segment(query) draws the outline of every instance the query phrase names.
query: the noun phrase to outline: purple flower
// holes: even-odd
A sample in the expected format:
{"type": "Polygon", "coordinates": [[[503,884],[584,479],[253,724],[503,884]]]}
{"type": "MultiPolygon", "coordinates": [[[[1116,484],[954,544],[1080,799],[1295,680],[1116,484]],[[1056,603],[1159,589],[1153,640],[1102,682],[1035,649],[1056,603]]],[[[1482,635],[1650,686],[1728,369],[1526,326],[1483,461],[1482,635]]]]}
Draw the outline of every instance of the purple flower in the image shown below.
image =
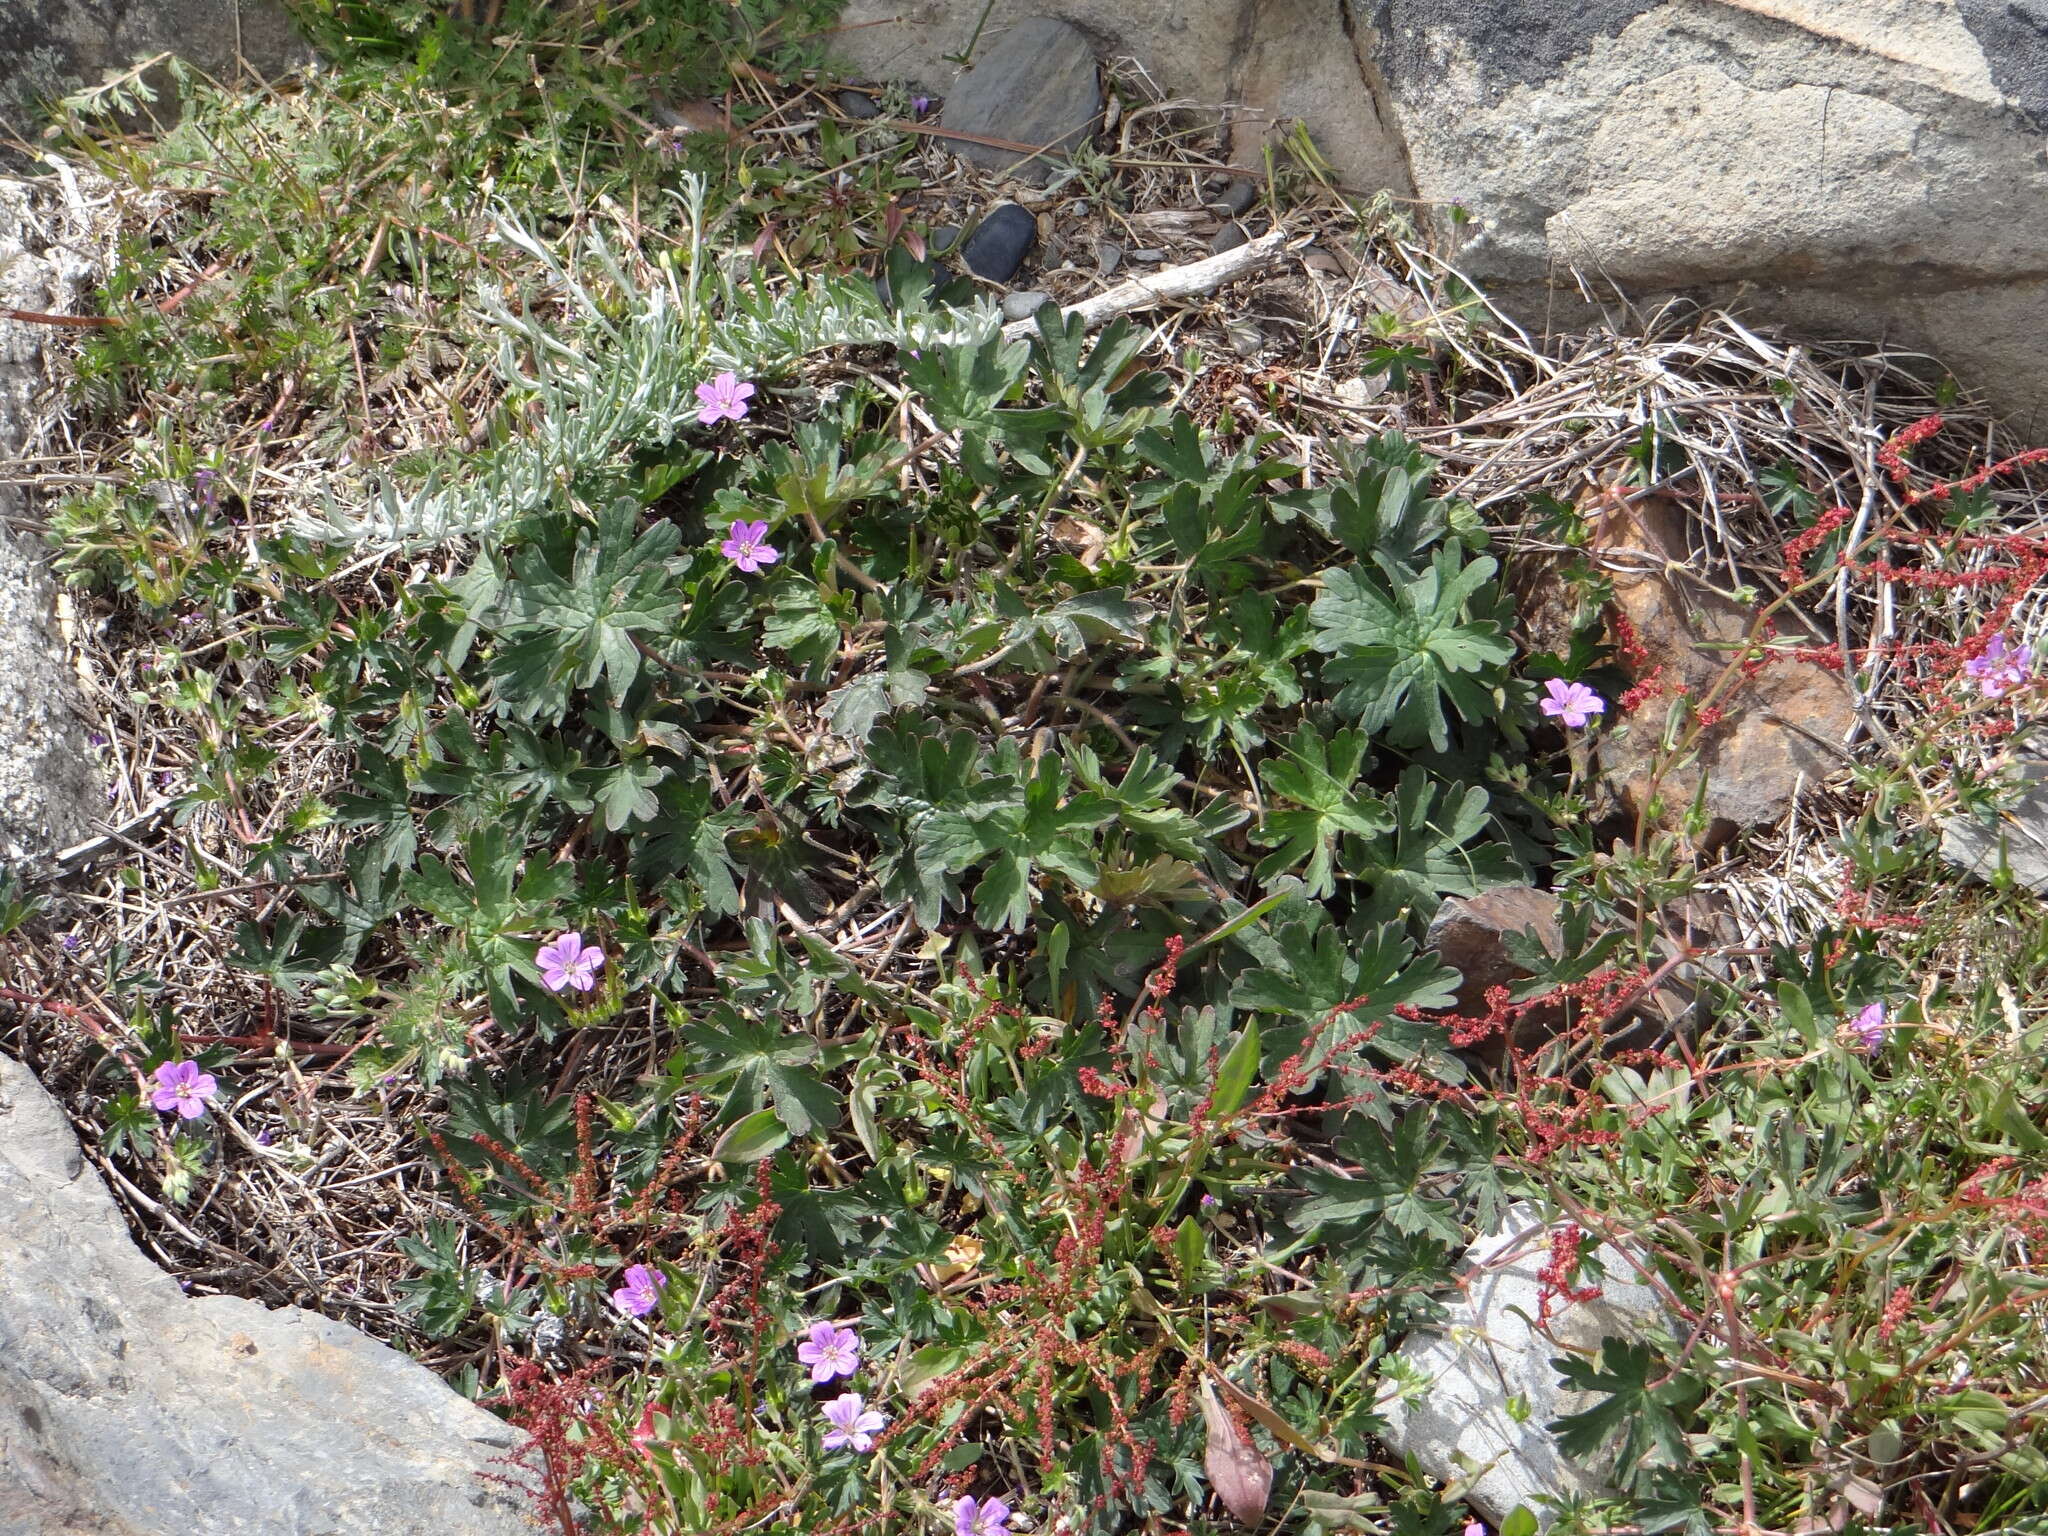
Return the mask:
{"type": "Polygon", "coordinates": [[[82,939],[75,933],[66,933],[60,937],[60,944],[67,954],[76,955],[82,947],[82,939]]]}
{"type": "Polygon", "coordinates": [[[826,1450],[848,1447],[857,1452],[865,1452],[871,1449],[874,1435],[882,1430],[888,1422],[887,1417],[878,1411],[866,1408],[863,1396],[857,1393],[847,1393],[823,1405],[822,1414],[833,1428],[821,1441],[826,1450]]]}
{"type": "Polygon", "coordinates": [[[999,1496],[980,1501],[970,1497],[962,1497],[955,1505],[955,1536],[1010,1536],[1008,1523],[1013,1511],[999,1496]]]}
{"type": "Polygon", "coordinates": [[[766,521],[735,520],[730,527],[729,536],[720,547],[720,552],[742,571],[749,574],[757,573],[762,567],[779,559],[779,550],[765,542],[768,529],[766,521]]]}
{"type": "Polygon", "coordinates": [[[824,1383],[836,1376],[851,1376],[857,1368],[861,1345],[857,1333],[851,1328],[842,1329],[827,1320],[810,1325],[808,1341],[798,1345],[797,1354],[800,1362],[810,1367],[813,1383],[824,1383]]]}
{"type": "Polygon", "coordinates": [[[153,1107],[160,1112],[175,1112],[183,1119],[195,1119],[206,1113],[208,1103],[217,1096],[217,1081],[212,1075],[201,1071],[195,1061],[161,1063],[152,1073],[157,1085],[151,1096],[153,1107]]]}
{"type": "Polygon", "coordinates": [[[752,383],[742,382],[729,370],[719,374],[712,380],[698,384],[694,392],[703,404],[697,418],[701,424],[712,425],[723,419],[740,420],[748,414],[747,400],[756,393],[752,383]]]}
{"type": "Polygon", "coordinates": [[[543,983],[550,991],[560,992],[571,987],[578,992],[589,992],[596,986],[596,973],[604,964],[605,956],[598,946],[585,944],[579,931],[569,931],[562,934],[536,953],[536,962],[541,971],[543,983]]]}
{"type": "Polygon", "coordinates": [[[930,97],[923,95],[916,95],[911,98],[911,104],[915,115],[921,117],[929,110],[931,103],[930,97]]]}
{"type": "Polygon", "coordinates": [[[2031,655],[2031,645],[2011,646],[2002,630],[1991,637],[1982,655],[1965,662],[1963,671],[1977,681],[1980,693],[1986,698],[1999,699],[2010,689],[2022,686],[2027,679],[2031,655]]]}
{"type": "Polygon", "coordinates": [[[194,473],[193,482],[195,491],[202,504],[209,510],[217,509],[219,501],[218,472],[209,468],[201,468],[194,473]]]}
{"type": "Polygon", "coordinates": [[[1475,1519],[1468,1522],[1462,1531],[1462,1536],[1486,1536],[1486,1528],[1483,1522],[1475,1519]]]}
{"type": "Polygon", "coordinates": [[[1545,683],[1545,696],[1539,705],[1543,715],[1561,718],[1564,725],[1573,729],[1584,728],[1595,715],[1602,714],[1607,706],[1599,694],[1584,684],[1552,678],[1545,683]]]}
{"type": "Polygon", "coordinates": [[[666,1276],[644,1265],[632,1265],[624,1273],[624,1286],[612,1292],[612,1302],[621,1312],[634,1317],[645,1317],[659,1306],[660,1291],[667,1283],[666,1276]]]}
{"type": "Polygon", "coordinates": [[[1882,1003],[1874,1003],[1863,1008],[1851,1022],[1851,1026],[1866,1051],[1873,1054],[1882,1046],[1886,1031],[1886,1009],[1882,1003]]]}
{"type": "Polygon", "coordinates": [[[257,1145],[267,1147],[271,1145],[273,1140],[273,1132],[268,1128],[261,1129],[255,1139],[257,1145]]]}

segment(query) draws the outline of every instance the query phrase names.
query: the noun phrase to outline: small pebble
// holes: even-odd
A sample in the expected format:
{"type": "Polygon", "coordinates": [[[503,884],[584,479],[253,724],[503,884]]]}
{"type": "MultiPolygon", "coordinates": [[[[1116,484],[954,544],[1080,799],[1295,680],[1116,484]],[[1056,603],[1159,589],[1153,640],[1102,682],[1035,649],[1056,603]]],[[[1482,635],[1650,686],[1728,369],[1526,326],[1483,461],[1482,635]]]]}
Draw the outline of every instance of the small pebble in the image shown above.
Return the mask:
{"type": "Polygon", "coordinates": [[[1037,223],[1028,212],[1014,203],[1006,203],[993,210],[962,243],[959,254],[974,274],[993,282],[1004,283],[1015,275],[1037,239],[1037,223]]]}
{"type": "Polygon", "coordinates": [[[1164,261],[1167,253],[1164,249],[1145,248],[1129,251],[1129,258],[1133,263],[1156,264],[1164,261]]]}
{"type": "Polygon", "coordinates": [[[851,117],[864,120],[880,116],[880,109],[874,98],[863,92],[852,90],[842,90],[836,93],[835,100],[841,110],[851,117]]]}
{"type": "Polygon", "coordinates": [[[931,231],[928,242],[928,247],[934,254],[951,249],[960,239],[961,231],[958,226],[942,225],[936,227],[931,231]]]}
{"type": "Polygon", "coordinates": [[[1035,290],[1025,290],[1004,295],[1001,306],[1005,319],[1013,321],[1028,318],[1039,308],[1050,301],[1050,294],[1035,290]]]}
{"type": "Polygon", "coordinates": [[[1213,253],[1220,254],[1236,248],[1247,243],[1248,237],[1242,225],[1233,220],[1222,227],[1212,239],[1210,248],[1213,253]]]}
{"type": "Polygon", "coordinates": [[[1095,249],[1097,275],[1105,277],[1111,275],[1121,263],[1123,258],[1123,248],[1115,242],[1107,240],[1098,240],[1095,249]]]}

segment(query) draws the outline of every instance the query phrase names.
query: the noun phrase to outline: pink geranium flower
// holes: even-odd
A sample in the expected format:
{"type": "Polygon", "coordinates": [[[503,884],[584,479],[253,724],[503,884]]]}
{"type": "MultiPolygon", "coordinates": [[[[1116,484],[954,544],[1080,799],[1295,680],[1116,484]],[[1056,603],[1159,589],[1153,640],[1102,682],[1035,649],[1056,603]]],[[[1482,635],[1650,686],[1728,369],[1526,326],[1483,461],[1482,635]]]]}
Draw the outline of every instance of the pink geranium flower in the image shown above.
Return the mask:
{"type": "Polygon", "coordinates": [[[978,1501],[971,1497],[963,1497],[955,1503],[955,1536],[1010,1536],[1008,1522],[1014,1512],[1000,1496],[978,1501]]]}
{"type": "Polygon", "coordinates": [[[874,1435],[887,1426],[887,1417],[878,1411],[866,1407],[863,1395],[856,1393],[847,1393],[822,1406],[822,1414],[833,1429],[823,1437],[822,1444],[826,1450],[848,1447],[857,1452],[866,1452],[872,1448],[874,1435]]]}
{"type": "Polygon", "coordinates": [[[827,1320],[811,1324],[808,1340],[797,1347],[799,1362],[811,1368],[811,1379],[818,1384],[829,1381],[835,1376],[851,1376],[857,1368],[861,1345],[857,1332],[850,1328],[841,1329],[827,1320]]]}
{"type": "Polygon", "coordinates": [[[1862,1009],[1850,1023],[1866,1052],[1874,1053],[1883,1045],[1886,1029],[1886,1007],[1881,1003],[1873,1003],[1862,1009]]]}
{"type": "Polygon", "coordinates": [[[695,391],[702,405],[698,415],[699,423],[713,425],[723,419],[742,420],[749,412],[747,400],[755,394],[755,385],[740,380],[729,370],[716,375],[712,380],[698,384],[695,391]]]}
{"type": "Polygon", "coordinates": [[[1584,684],[1552,678],[1545,683],[1545,696],[1539,704],[1543,715],[1559,718],[1570,729],[1583,729],[1594,716],[1604,713],[1607,704],[1599,694],[1584,684]]]}
{"type": "Polygon", "coordinates": [[[552,992],[574,989],[579,992],[589,992],[596,986],[596,973],[604,964],[605,956],[598,946],[585,944],[580,932],[572,931],[562,934],[536,953],[536,963],[541,971],[543,984],[552,992]]]}
{"type": "Polygon", "coordinates": [[[624,1273],[624,1285],[612,1293],[612,1301],[620,1311],[634,1317],[644,1317],[658,1308],[661,1290],[667,1283],[666,1276],[646,1265],[632,1265],[624,1273]]]}
{"type": "Polygon", "coordinates": [[[152,1073],[157,1086],[150,1095],[153,1107],[160,1112],[176,1112],[181,1119],[195,1119],[205,1114],[209,1103],[217,1096],[217,1081],[213,1075],[203,1072],[195,1061],[161,1063],[152,1073]]]}
{"type": "Polygon", "coordinates": [[[2008,691],[2026,683],[2031,657],[2031,645],[2012,646],[2002,631],[1991,636],[1982,655],[1965,662],[1963,671],[1977,681],[1980,693],[1989,699],[1998,699],[2008,691]]]}
{"type": "Polygon", "coordinates": [[[719,551],[742,571],[749,574],[757,573],[762,567],[779,560],[779,550],[766,542],[768,525],[766,521],[735,520],[731,525],[728,536],[719,551]]]}

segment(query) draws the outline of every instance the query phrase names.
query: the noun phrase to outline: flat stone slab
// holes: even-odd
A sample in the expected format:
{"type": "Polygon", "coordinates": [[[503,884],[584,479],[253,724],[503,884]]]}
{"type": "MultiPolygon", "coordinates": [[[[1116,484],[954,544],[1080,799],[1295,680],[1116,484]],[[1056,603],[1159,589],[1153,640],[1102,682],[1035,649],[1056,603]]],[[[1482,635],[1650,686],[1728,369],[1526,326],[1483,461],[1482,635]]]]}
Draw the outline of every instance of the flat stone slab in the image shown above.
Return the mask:
{"type": "MultiPolygon", "coordinates": [[[[1039,16],[1016,24],[975,55],[973,66],[952,85],[944,101],[943,126],[954,131],[1067,150],[1079,145],[1101,116],[1103,104],[1094,49],[1086,35],[1064,21],[1039,16]]],[[[949,146],[962,155],[994,170],[1011,170],[1035,184],[1043,184],[1050,169],[1044,156],[1033,158],[985,145],[952,139],[949,146]]]]}
{"type": "Polygon", "coordinates": [[[2010,806],[1989,823],[1967,815],[1951,817],[1941,825],[1940,853],[1950,863],[1989,882],[2006,869],[2017,883],[2037,893],[2048,894],[2048,760],[2028,756],[2017,765],[2025,787],[2010,806]]]}
{"type": "Polygon", "coordinates": [[[1536,1329],[1542,1306],[1539,1272],[1548,1261],[1550,1226],[1533,1203],[1512,1205],[1496,1230],[1473,1241],[1464,1258],[1470,1285],[1440,1326],[1411,1334],[1397,1353],[1432,1379],[1431,1390],[1416,1403],[1404,1403],[1389,1390],[1377,1406],[1390,1425],[1386,1442],[1399,1456],[1412,1454],[1432,1478],[1467,1482],[1466,1498],[1496,1527],[1518,1506],[1528,1505],[1546,1528],[1551,1518],[1542,1501],[1565,1495],[1611,1495],[1603,1468],[1580,1465],[1563,1456],[1546,1424],[1594,1405],[1598,1395],[1564,1389],[1551,1360],[1572,1351],[1595,1352],[1607,1336],[1633,1340],[1670,1323],[1657,1293],[1633,1279],[1635,1268],[1612,1244],[1594,1251],[1605,1270],[1598,1297],[1581,1302],[1553,1298],[1547,1336],[1536,1329]],[[1508,1412],[1509,1400],[1518,1396],[1529,1408],[1520,1422],[1508,1412]]]}
{"type": "Polygon", "coordinates": [[[134,1245],[98,1173],[87,1167],[65,1113],[23,1065],[0,1055],[0,1530],[11,1536],[393,1536],[404,1531],[456,1536],[533,1536],[525,1496],[502,1481],[517,1472],[502,1460],[522,1443],[517,1431],[453,1391],[424,1366],[342,1324],[296,1308],[271,1309],[233,1297],[190,1298],[134,1245]]]}

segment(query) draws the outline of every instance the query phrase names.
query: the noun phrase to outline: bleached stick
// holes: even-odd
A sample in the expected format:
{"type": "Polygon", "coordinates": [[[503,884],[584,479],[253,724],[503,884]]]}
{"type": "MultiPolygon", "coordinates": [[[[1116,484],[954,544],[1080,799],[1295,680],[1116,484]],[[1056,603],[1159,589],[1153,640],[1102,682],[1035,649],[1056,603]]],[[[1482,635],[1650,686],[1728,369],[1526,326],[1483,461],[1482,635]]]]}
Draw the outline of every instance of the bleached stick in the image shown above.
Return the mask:
{"type": "MultiPolygon", "coordinates": [[[[1133,278],[1064,310],[1062,316],[1079,316],[1089,329],[1119,315],[1163,303],[1210,292],[1231,280],[1274,264],[1282,253],[1285,235],[1277,229],[1247,243],[1203,260],[1163,269],[1152,275],[1133,278]]],[[[1005,324],[1002,333],[1005,339],[1017,339],[1036,332],[1036,316],[1005,324]]]]}

